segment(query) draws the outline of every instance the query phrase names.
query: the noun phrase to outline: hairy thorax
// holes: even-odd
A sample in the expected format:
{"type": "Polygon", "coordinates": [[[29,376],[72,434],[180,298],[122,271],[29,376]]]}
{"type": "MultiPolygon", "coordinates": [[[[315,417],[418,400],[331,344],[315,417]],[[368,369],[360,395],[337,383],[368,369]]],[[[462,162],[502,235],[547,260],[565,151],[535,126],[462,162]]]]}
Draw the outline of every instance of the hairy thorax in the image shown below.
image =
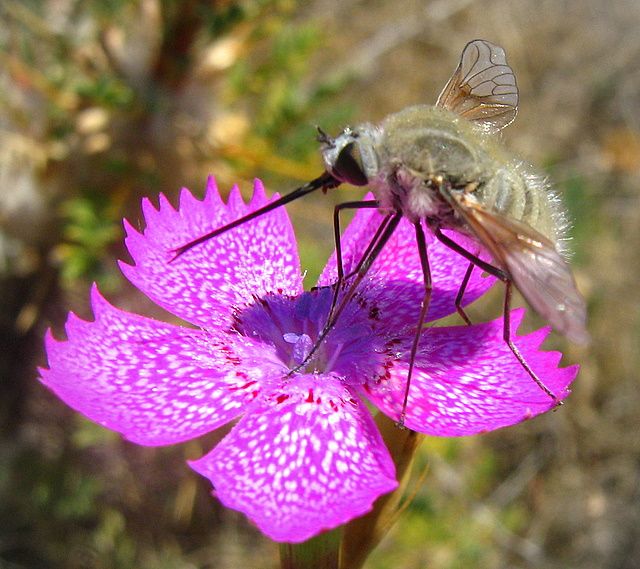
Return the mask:
{"type": "Polygon", "coordinates": [[[472,129],[468,123],[449,111],[428,106],[414,106],[390,116],[383,122],[380,155],[380,168],[373,184],[375,192],[383,207],[399,209],[412,221],[419,219],[439,219],[441,225],[449,225],[455,222],[451,207],[438,188],[444,180],[449,188],[460,190],[468,185],[483,182],[494,161],[483,147],[483,137],[472,129]]]}
{"type": "Polygon", "coordinates": [[[379,153],[379,169],[371,185],[383,208],[400,210],[411,222],[424,218],[432,226],[449,227],[465,230],[465,224],[451,207],[449,198],[458,191],[473,194],[472,199],[493,212],[525,222],[556,242],[558,238],[557,222],[554,218],[553,195],[548,193],[543,180],[532,173],[531,169],[504,151],[496,138],[479,131],[463,118],[447,110],[429,106],[413,106],[390,116],[382,123],[379,153]]]}

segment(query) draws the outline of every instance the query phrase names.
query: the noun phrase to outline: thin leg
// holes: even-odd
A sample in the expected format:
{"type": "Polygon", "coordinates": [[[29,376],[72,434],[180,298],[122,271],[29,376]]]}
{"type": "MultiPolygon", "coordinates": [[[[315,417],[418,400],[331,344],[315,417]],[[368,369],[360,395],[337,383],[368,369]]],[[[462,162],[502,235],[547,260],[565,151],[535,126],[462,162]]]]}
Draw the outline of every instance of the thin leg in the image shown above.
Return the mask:
{"type": "MultiPolygon", "coordinates": [[[[346,292],[334,314],[332,319],[328,321],[325,327],[326,333],[334,326],[337,319],[347,304],[353,297],[357,288],[368,272],[374,262],[394,232],[402,217],[401,212],[396,212],[391,216],[382,233],[371,249],[368,255],[361,260],[355,279],[346,292]]],[[[327,335],[323,330],[322,339],[327,335]]]]}
{"type": "Polygon", "coordinates": [[[389,223],[394,214],[386,214],[379,226],[374,236],[369,243],[367,247],[360,260],[354,269],[344,277],[346,280],[352,277],[358,273],[362,265],[368,257],[383,233],[386,227],[389,223]]]}
{"type": "MultiPolygon", "coordinates": [[[[358,201],[346,202],[336,205],[334,209],[334,237],[336,254],[337,274],[337,280],[334,284],[334,289],[328,317],[329,322],[332,318],[339,293],[346,278],[350,277],[352,273],[345,277],[343,263],[341,241],[340,212],[345,209],[357,209],[376,208],[380,206],[377,200],[367,200],[363,201],[358,201]]],[[[360,262],[367,257],[379,238],[389,220],[389,215],[383,219],[373,238],[368,245],[360,262]]]]}
{"type": "Polygon", "coordinates": [[[435,235],[442,243],[468,260],[476,266],[495,277],[504,282],[511,279],[510,278],[505,271],[484,261],[476,255],[471,253],[447,236],[438,228],[434,231],[435,235]]]}
{"type": "Polygon", "coordinates": [[[432,282],[427,250],[425,235],[420,221],[416,221],[414,224],[419,255],[423,274],[424,294],[417,326],[410,354],[409,365],[404,396],[402,409],[399,420],[399,426],[403,427],[405,419],[411,379],[412,377],[417,352],[422,332],[422,328],[427,315],[430,303],[432,291],[432,282]]]}
{"type": "Polygon", "coordinates": [[[475,265],[471,262],[470,262],[456,297],[455,302],[455,306],[458,313],[469,327],[472,323],[468,316],[464,310],[462,306],[462,302],[464,294],[472,273],[473,269],[475,265]]]}
{"type": "Polygon", "coordinates": [[[479,267],[486,272],[501,280],[505,285],[505,297],[503,311],[503,338],[518,361],[528,374],[544,393],[546,394],[558,405],[563,404],[557,397],[541,380],[524,359],[517,347],[511,339],[510,320],[510,312],[512,280],[505,271],[486,262],[475,255],[469,252],[448,237],[442,233],[440,229],[435,229],[435,235],[441,242],[466,258],[475,265],[479,267]]]}
{"type": "Polygon", "coordinates": [[[295,373],[309,362],[337,321],[342,312],[354,295],[358,287],[366,275],[368,271],[397,227],[402,217],[402,212],[395,212],[391,217],[384,230],[368,255],[360,265],[356,277],[335,309],[332,316],[327,322],[304,361],[290,371],[288,375],[295,373]]]}
{"type": "MultiPolygon", "coordinates": [[[[379,207],[379,202],[376,200],[365,200],[363,201],[354,201],[341,203],[335,206],[333,219],[334,223],[334,235],[336,254],[338,278],[337,284],[341,284],[344,277],[344,273],[341,242],[340,215],[340,211],[347,209],[370,209],[379,207]]],[[[372,240],[368,247],[371,247],[379,235],[380,227],[372,240]]],[[[366,256],[367,252],[363,255],[366,256]]]]}
{"type": "Polygon", "coordinates": [[[512,289],[512,281],[508,279],[505,283],[505,296],[503,314],[503,338],[521,365],[536,383],[540,389],[550,397],[557,405],[563,404],[557,397],[538,377],[528,364],[516,346],[511,339],[510,312],[512,289]]]}

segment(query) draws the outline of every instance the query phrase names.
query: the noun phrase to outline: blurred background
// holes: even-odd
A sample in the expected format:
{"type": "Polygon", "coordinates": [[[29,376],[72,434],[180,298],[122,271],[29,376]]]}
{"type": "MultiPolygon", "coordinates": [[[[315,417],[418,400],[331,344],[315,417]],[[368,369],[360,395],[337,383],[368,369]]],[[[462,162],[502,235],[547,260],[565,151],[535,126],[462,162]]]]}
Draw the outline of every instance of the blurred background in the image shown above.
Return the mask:
{"type": "MultiPolygon", "coordinates": [[[[201,194],[210,173],[225,193],[236,182],[249,197],[254,176],[262,178],[270,192],[287,192],[321,172],[314,126],[335,134],[346,124],[377,120],[410,104],[434,102],[469,39],[484,38],[505,47],[521,91],[519,118],[503,133],[506,145],[545,171],[566,202],[571,216],[575,275],[589,305],[592,346],[581,349],[552,334],[546,346],[565,352],[564,362],[583,366],[564,407],[523,425],[472,439],[425,439],[417,463],[418,471],[427,471],[411,507],[370,558],[367,568],[454,568],[623,569],[640,567],[640,396],[637,380],[640,355],[640,7],[638,0],[435,0],[431,1],[283,0],[112,0],[92,3],[72,0],[2,0],[0,14],[0,568],[111,569],[277,567],[277,547],[259,535],[240,514],[223,509],[209,494],[209,485],[183,463],[209,450],[220,434],[178,447],[149,449],[135,446],[73,414],[38,384],[36,366],[45,364],[41,337],[49,326],[60,336],[69,309],[88,319],[88,288],[94,280],[117,307],[168,319],[123,279],[115,260],[125,258],[121,218],[140,224],[140,197],[166,193],[174,203],[181,185],[201,194]]],[[[333,203],[362,195],[361,190],[344,188],[325,196],[311,196],[291,206],[310,287],[332,249],[331,218],[333,203]]],[[[500,313],[500,290],[470,308],[475,320],[494,318],[500,313]]],[[[531,313],[527,328],[543,324],[531,313]]]]}

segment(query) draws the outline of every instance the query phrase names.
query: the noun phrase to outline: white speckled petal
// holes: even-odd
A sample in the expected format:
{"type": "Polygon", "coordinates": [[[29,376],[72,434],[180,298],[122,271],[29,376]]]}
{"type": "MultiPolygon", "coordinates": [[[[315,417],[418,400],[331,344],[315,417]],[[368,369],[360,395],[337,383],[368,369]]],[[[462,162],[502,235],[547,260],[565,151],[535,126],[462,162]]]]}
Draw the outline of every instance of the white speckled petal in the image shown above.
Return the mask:
{"type": "Polygon", "coordinates": [[[41,369],[41,381],[68,405],[103,426],[119,432],[131,441],[147,445],[165,445],[188,440],[208,432],[236,418],[259,393],[263,377],[269,370],[269,366],[255,369],[237,365],[238,354],[247,350],[245,346],[238,350],[232,345],[235,338],[230,336],[228,345],[223,337],[215,339],[203,331],[178,327],[118,310],[110,305],[94,287],[91,298],[96,321],[87,322],[70,313],[66,328],[68,341],[57,341],[49,332],[46,339],[49,369],[41,369]]]}
{"type": "Polygon", "coordinates": [[[229,324],[233,309],[269,292],[289,294],[296,294],[302,291],[302,282],[294,232],[283,207],[201,244],[172,260],[176,248],[261,207],[268,202],[261,182],[255,181],[253,198],[248,205],[244,205],[237,186],[231,192],[228,205],[222,202],[214,181],[210,177],[204,201],[197,200],[186,188],[181,193],[179,210],[175,210],[164,196],[160,194],[158,210],[146,198],[142,205],[147,226],[142,234],[125,221],[127,234],[126,245],[136,265],[121,264],[121,268],[130,281],[159,305],[188,322],[205,327],[225,327],[229,324]]]}
{"type": "Polygon", "coordinates": [[[284,542],[302,542],[324,530],[336,527],[369,511],[377,497],[397,487],[393,462],[366,407],[332,376],[298,376],[266,401],[261,401],[244,416],[231,432],[211,453],[189,464],[198,472],[212,481],[217,496],[223,504],[246,514],[272,540],[284,542]]]}
{"type": "MultiPolygon", "coordinates": [[[[361,294],[369,299],[371,304],[377,306],[382,324],[394,329],[407,325],[415,326],[424,293],[423,276],[416,241],[414,226],[404,218],[372,267],[366,280],[361,287],[361,294]]],[[[429,259],[433,285],[428,321],[436,320],[455,312],[455,299],[469,264],[467,260],[441,243],[426,230],[429,259]]],[[[377,210],[359,210],[341,238],[346,275],[355,268],[383,217],[377,210]]],[[[467,305],[485,293],[495,283],[495,278],[482,275],[482,271],[475,267],[463,298],[463,305],[467,305]]],[[[330,259],[319,279],[318,285],[322,286],[335,282],[337,275],[335,253],[330,259]]],[[[478,254],[481,250],[478,244],[471,239],[452,231],[444,232],[470,252],[478,254]]],[[[487,261],[491,258],[483,252],[479,255],[487,261]]],[[[364,199],[370,199],[372,195],[367,195],[364,199]]]]}
{"type": "MultiPolygon", "coordinates": [[[[405,425],[411,429],[431,435],[444,436],[472,435],[512,425],[540,414],[554,407],[554,402],[538,386],[523,368],[502,339],[502,318],[491,322],[464,327],[431,328],[424,333],[411,382],[405,425]]],[[[578,366],[558,368],[561,353],[540,351],[539,346],[551,329],[546,327],[528,335],[514,337],[515,342],[527,362],[545,384],[561,400],[569,394],[568,386],[577,374],[578,366]]],[[[366,396],[387,415],[397,420],[402,406],[407,375],[408,363],[401,358],[389,371],[389,377],[365,388],[366,396]]],[[[516,330],[524,314],[524,309],[512,311],[512,330],[516,330]]],[[[408,339],[404,348],[407,355],[411,346],[408,339]]]]}

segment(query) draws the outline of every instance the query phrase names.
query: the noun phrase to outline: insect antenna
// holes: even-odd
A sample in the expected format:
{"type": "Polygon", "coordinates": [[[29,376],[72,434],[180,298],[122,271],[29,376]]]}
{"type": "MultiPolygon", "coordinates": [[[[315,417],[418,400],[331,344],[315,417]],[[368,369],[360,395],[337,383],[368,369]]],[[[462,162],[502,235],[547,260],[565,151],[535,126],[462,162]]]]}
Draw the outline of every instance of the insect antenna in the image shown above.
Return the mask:
{"type": "Polygon", "coordinates": [[[324,144],[328,146],[334,146],[335,139],[327,134],[320,126],[316,127],[318,133],[316,137],[317,142],[324,144]]]}
{"type": "Polygon", "coordinates": [[[208,240],[218,236],[247,222],[263,215],[275,209],[302,197],[319,189],[326,191],[338,186],[342,183],[326,171],[322,175],[272,202],[236,220],[203,235],[173,250],[173,256],[169,262],[172,262],[186,252],[200,244],[208,240]]]}

